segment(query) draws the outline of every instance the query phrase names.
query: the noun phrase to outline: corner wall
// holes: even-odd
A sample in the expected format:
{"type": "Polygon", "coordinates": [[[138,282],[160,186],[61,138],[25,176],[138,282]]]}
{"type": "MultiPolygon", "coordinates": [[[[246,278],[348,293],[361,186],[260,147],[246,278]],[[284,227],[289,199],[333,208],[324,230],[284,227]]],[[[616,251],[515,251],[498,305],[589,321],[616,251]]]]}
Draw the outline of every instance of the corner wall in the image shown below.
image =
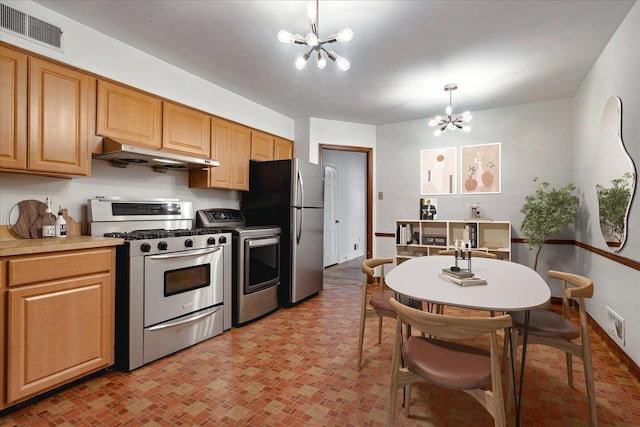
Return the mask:
{"type": "MultiPolygon", "coordinates": [[[[640,166],[640,3],[636,3],[632,8],[595,63],[573,98],[573,132],[575,167],[573,173],[573,179],[581,195],[581,219],[576,230],[576,239],[590,246],[609,251],[599,230],[598,205],[595,187],[596,183],[594,171],[600,162],[607,162],[606,158],[597,158],[603,110],[608,99],[612,96],[618,96],[622,101],[622,138],[628,152],[635,164],[637,177],[640,166]]],[[[587,312],[606,330],[606,305],[610,307],[624,318],[626,330],[626,342],[622,349],[636,364],[640,366],[640,272],[586,250],[577,248],[576,273],[592,278],[595,286],[594,297],[587,302],[587,312]]],[[[640,261],[640,182],[636,182],[635,196],[630,211],[626,244],[618,254],[635,261],[640,261]]]]}

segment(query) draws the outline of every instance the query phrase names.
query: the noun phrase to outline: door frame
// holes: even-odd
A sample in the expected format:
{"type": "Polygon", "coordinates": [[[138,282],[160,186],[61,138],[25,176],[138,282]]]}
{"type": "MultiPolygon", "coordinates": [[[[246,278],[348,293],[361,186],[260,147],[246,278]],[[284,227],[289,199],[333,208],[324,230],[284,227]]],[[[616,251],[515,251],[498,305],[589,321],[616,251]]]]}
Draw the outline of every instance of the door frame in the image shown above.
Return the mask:
{"type": "Polygon", "coordinates": [[[366,252],[366,258],[372,258],[373,244],[373,220],[372,216],[373,204],[373,148],[368,147],[348,146],[324,144],[319,144],[319,164],[323,165],[323,150],[343,151],[348,152],[364,153],[366,156],[366,187],[365,191],[366,195],[366,237],[367,241],[366,252]]]}

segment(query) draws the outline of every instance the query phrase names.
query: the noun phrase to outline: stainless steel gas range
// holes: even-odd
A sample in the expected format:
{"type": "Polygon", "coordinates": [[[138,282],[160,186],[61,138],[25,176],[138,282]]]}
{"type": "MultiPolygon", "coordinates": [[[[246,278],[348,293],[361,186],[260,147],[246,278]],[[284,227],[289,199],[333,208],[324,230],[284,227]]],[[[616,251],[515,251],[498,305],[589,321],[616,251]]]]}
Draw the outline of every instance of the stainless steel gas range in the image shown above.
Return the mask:
{"type": "Polygon", "coordinates": [[[219,334],[231,327],[232,235],[215,229],[193,228],[194,213],[192,203],[171,199],[136,201],[98,198],[87,201],[91,235],[124,238],[126,243],[116,250],[116,367],[129,371],[219,334]]]}

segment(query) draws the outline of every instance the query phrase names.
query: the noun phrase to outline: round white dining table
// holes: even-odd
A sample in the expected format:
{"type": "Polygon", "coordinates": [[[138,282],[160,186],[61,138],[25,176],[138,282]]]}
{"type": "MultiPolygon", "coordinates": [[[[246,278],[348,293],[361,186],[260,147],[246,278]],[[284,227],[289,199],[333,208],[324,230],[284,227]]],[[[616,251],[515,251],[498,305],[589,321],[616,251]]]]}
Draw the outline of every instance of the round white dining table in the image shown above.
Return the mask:
{"type": "MultiPolygon", "coordinates": [[[[482,285],[462,286],[440,277],[439,273],[455,264],[454,256],[425,256],[410,259],[403,262],[386,274],[385,283],[396,293],[431,303],[492,311],[525,311],[525,327],[523,333],[523,341],[519,387],[514,387],[516,406],[516,426],[520,426],[520,413],[527,344],[529,310],[543,307],[549,302],[551,295],[550,289],[541,276],[532,269],[520,264],[497,259],[471,258],[471,270],[474,275],[485,279],[487,283],[482,285]]],[[[515,372],[513,347],[511,347],[511,370],[515,372]]],[[[458,261],[458,267],[467,268],[467,261],[458,261]]]]}
{"type": "MultiPolygon", "coordinates": [[[[471,265],[473,274],[486,280],[485,285],[461,286],[438,276],[441,271],[454,265],[454,256],[425,256],[410,259],[401,263],[386,274],[385,281],[389,288],[398,293],[412,298],[438,304],[494,311],[519,311],[540,308],[548,303],[551,295],[550,288],[540,275],[530,268],[518,263],[486,258],[472,258],[471,265]]],[[[458,265],[466,269],[467,261],[459,261],[458,265]]]]}

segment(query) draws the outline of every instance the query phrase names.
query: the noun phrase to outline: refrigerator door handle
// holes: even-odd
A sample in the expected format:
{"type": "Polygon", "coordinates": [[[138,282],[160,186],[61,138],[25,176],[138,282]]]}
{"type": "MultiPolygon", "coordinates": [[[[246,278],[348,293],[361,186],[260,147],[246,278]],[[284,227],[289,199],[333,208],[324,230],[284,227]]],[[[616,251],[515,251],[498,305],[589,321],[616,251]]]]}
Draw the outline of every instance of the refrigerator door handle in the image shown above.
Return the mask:
{"type": "Polygon", "coordinates": [[[304,185],[301,173],[299,169],[297,172],[296,179],[296,185],[299,189],[300,190],[297,194],[299,200],[296,200],[297,204],[296,203],[296,207],[303,207],[305,206],[304,201],[304,185]]]}
{"type": "Polygon", "coordinates": [[[299,199],[299,203],[296,207],[299,215],[298,229],[296,235],[296,241],[298,245],[300,244],[302,232],[303,232],[304,212],[304,185],[301,172],[298,168],[296,178],[297,183],[296,184],[300,191],[298,193],[299,199]]]}
{"type": "Polygon", "coordinates": [[[298,245],[300,244],[302,232],[303,232],[303,227],[304,209],[302,208],[296,208],[297,213],[299,216],[298,227],[296,235],[296,241],[298,245]]]}

